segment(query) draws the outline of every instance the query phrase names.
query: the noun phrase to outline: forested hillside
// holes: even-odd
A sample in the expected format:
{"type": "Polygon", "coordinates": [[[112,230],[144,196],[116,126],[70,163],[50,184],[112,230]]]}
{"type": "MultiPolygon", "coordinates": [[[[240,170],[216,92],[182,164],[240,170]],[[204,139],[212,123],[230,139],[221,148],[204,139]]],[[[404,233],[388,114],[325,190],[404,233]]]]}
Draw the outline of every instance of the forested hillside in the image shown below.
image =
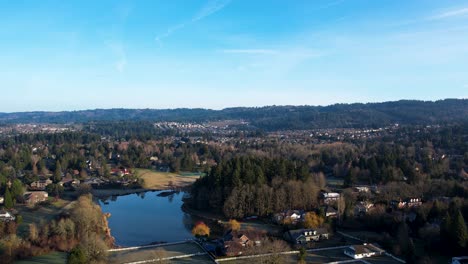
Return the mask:
{"type": "Polygon", "coordinates": [[[406,124],[430,124],[434,123],[441,124],[468,120],[468,99],[448,99],[433,102],[429,101],[413,101],[405,100],[393,102],[358,104],[338,104],[327,106],[279,106],[227,108],[222,110],[196,109],[102,109],[66,112],[35,112],[13,113],[0,113],[0,123],[83,123],[95,121],[119,121],[123,120],[142,121],[167,121],[202,122],[220,120],[242,119],[248,122],[255,128],[268,131],[292,129],[300,129],[346,127],[379,127],[395,123],[406,124]]]}

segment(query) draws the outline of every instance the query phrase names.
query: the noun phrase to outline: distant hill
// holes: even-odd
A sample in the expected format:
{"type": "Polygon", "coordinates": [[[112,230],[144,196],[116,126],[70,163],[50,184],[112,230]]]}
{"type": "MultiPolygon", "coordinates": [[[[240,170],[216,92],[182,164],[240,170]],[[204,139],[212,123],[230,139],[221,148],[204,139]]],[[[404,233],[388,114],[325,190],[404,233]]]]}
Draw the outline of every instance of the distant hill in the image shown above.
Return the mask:
{"type": "Polygon", "coordinates": [[[198,122],[220,120],[240,119],[250,122],[253,126],[265,130],[322,128],[339,127],[378,127],[396,123],[405,124],[439,124],[468,121],[468,99],[448,99],[437,101],[427,101],[405,100],[391,102],[373,103],[338,104],[327,106],[279,106],[226,108],[222,110],[194,109],[103,109],[76,111],[50,112],[34,112],[0,113],[0,123],[4,124],[9,123],[84,123],[98,121],[183,121],[198,122]]]}

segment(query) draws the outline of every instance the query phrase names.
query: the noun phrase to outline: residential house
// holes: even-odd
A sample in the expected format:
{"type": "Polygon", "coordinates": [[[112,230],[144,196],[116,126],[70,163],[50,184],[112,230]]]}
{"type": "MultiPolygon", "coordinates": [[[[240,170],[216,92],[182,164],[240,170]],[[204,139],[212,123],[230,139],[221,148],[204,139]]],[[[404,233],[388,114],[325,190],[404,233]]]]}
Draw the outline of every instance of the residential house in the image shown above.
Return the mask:
{"type": "Polygon", "coordinates": [[[422,202],[420,198],[406,198],[408,199],[400,200],[402,199],[396,200],[392,200],[390,203],[391,206],[396,209],[413,208],[418,207],[422,205],[422,202]]]}
{"type": "Polygon", "coordinates": [[[68,189],[77,187],[80,183],[80,180],[74,179],[70,177],[71,178],[64,178],[58,183],[63,187],[68,189]]]}
{"type": "Polygon", "coordinates": [[[363,185],[365,186],[356,186],[354,187],[355,191],[359,192],[360,193],[366,193],[370,192],[370,187],[368,186],[363,185]]]}
{"type": "Polygon", "coordinates": [[[351,257],[355,259],[359,259],[366,258],[383,254],[385,251],[382,249],[372,244],[369,244],[365,243],[361,245],[354,245],[349,247],[344,250],[344,254],[351,257]]]}
{"type": "Polygon", "coordinates": [[[339,193],[329,192],[322,192],[322,198],[324,203],[327,204],[338,201],[339,197],[340,199],[340,195],[339,193]]]}
{"type": "Polygon", "coordinates": [[[281,224],[285,223],[286,222],[290,222],[293,224],[297,223],[299,221],[303,218],[304,212],[300,210],[287,210],[276,214],[274,214],[273,219],[276,223],[281,224]]]}
{"type": "Polygon", "coordinates": [[[398,209],[402,209],[406,207],[406,203],[400,199],[401,200],[394,200],[390,201],[390,204],[393,208],[398,209]]]}
{"type": "Polygon", "coordinates": [[[114,175],[121,177],[125,176],[130,174],[130,171],[126,168],[115,168],[111,170],[111,173],[114,175]]]}
{"type": "Polygon", "coordinates": [[[48,197],[48,193],[44,191],[33,191],[31,192],[25,192],[23,196],[24,196],[25,205],[26,204],[30,206],[33,206],[38,203],[41,202],[46,201],[48,197]]]}
{"type": "Polygon", "coordinates": [[[94,178],[90,178],[83,181],[83,184],[87,184],[92,186],[93,187],[97,187],[101,185],[104,185],[106,182],[102,179],[98,179],[100,178],[92,177],[94,178]]]}
{"type": "Polygon", "coordinates": [[[231,229],[230,231],[227,232],[223,238],[225,243],[235,243],[243,247],[251,245],[253,242],[254,241],[250,241],[246,234],[234,232],[233,233],[231,229]]]}
{"type": "Polygon", "coordinates": [[[374,204],[366,201],[362,201],[358,203],[357,203],[354,208],[354,215],[357,216],[361,216],[367,214],[374,206],[374,204]]]}
{"type": "Polygon", "coordinates": [[[242,254],[246,247],[253,246],[259,246],[261,243],[260,239],[254,234],[248,233],[250,234],[244,233],[234,232],[230,229],[224,236],[222,240],[224,247],[224,254],[228,256],[234,256],[242,254]]]}
{"type": "Polygon", "coordinates": [[[406,201],[406,205],[408,208],[412,208],[421,206],[422,204],[422,202],[420,198],[408,198],[404,201],[406,201]]]}
{"type": "Polygon", "coordinates": [[[327,230],[324,228],[321,228],[317,229],[304,229],[290,230],[284,234],[284,239],[290,241],[291,243],[298,244],[306,244],[309,242],[315,241],[315,242],[329,238],[329,234],[327,230]]]}
{"type": "Polygon", "coordinates": [[[48,179],[40,179],[40,180],[33,182],[30,185],[30,189],[33,190],[45,190],[46,186],[53,183],[52,180],[48,179]]]}
{"type": "Polygon", "coordinates": [[[338,216],[338,211],[334,208],[331,206],[326,206],[325,211],[325,216],[328,218],[333,218],[338,216]]]}
{"type": "Polygon", "coordinates": [[[1,210],[0,213],[0,221],[6,222],[13,221],[15,220],[15,216],[13,215],[9,212],[4,210],[1,210]]]}

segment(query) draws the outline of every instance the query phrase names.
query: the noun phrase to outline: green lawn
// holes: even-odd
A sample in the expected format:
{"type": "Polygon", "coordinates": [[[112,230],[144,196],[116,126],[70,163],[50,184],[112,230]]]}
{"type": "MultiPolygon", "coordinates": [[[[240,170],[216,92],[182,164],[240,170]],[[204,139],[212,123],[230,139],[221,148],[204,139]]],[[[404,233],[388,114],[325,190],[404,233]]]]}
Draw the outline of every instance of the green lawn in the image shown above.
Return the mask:
{"type": "Polygon", "coordinates": [[[31,258],[26,260],[16,261],[15,264],[62,264],[66,263],[67,255],[67,253],[59,252],[53,252],[48,254],[31,258]]]}
{"type": "Polygon", "coordinates": [[[179,173],[181,176],[188,177],[196,177],[205,176],[205,173],[201,172],[181,172],[179,173]]]}

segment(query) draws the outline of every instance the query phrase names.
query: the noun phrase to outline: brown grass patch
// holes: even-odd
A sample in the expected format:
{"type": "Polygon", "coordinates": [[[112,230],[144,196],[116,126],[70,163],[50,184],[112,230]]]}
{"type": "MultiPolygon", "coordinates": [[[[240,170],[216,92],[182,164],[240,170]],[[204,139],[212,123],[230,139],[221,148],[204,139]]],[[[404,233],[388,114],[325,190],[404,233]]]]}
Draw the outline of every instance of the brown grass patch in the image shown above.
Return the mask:
{"type": "Polygon", "coordinates": [[[172,187],[182,187],[190,185],[198,179],[198,176],[182,176],[178,174],[174,173],[159,172],[151,170],[145,169],[136,169],[136,175],[144,180],[143,187],[149,189],[168,189],[172,187]]]}

